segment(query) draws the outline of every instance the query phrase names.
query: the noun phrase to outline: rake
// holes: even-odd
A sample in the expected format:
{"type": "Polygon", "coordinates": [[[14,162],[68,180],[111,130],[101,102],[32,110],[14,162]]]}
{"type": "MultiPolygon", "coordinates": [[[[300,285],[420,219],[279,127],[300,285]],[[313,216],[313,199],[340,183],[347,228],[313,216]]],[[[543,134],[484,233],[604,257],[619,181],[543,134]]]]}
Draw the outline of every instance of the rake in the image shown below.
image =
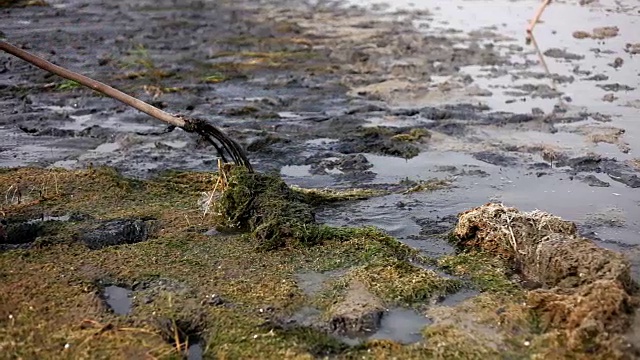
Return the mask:
{"type": "Polygon", "coordinates": [[[61,67],[15,46],[5,41],[0,40],[0,49],[44,70],[69,80],[74,81],[89,88],[119,101],[149,115],[174,127],[178,127],[190,133],[198,134],[215,147],[221,160],[226,163],[231,160],[237,165],[246,167],[251,173],[253,169],[242,147],[219,129],[210,124],[206,120],[171,114],[105,84],[61,67]]]}

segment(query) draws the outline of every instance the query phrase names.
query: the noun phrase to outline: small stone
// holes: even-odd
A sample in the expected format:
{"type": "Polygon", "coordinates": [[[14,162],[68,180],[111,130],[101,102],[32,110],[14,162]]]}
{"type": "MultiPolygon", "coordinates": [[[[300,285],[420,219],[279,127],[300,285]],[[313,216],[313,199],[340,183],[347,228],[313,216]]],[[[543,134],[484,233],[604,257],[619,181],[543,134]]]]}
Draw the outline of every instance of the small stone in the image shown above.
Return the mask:
{"type": "Polygon", "coordinates": [[[603,96],[602,100],[606,102],[612,102],[618,98],[612,93],[608,93],[603,96]]]}
{"type": "Polygon", "coordinates": [[[609,64],[608,65],[616,69],[620,68],[623,65],[624,61],[622,58],[618,57],[611,63],[609,64]]]}

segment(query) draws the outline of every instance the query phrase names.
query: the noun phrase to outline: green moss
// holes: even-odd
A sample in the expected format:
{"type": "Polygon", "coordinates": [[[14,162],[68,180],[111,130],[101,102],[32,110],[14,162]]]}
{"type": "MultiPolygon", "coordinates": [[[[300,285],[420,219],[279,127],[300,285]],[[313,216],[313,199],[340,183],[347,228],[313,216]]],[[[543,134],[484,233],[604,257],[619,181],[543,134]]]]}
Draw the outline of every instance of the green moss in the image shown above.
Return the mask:
{"type": "Polygon", "coordinates": [[[486,340],[479,334],[475,336],[467,332],[463,332],[453,325],[438,325],[426,327],[424,331],[424,336],[428,343],[426,351],[429,358],[436,359],[460,359],[481,360],[495,358],[500,358],[501,352],[487,344],[486,340]]]}
{"type": "Polygon", "coordinates": [[[202,81],[209,83],[218,83],[223,82],[229,79],[230,78],[226,75],[220,72],[215,72],[215,73],[208,75],[202,79],[204,80],[202,81]]]}
{"type": "Polygon", "coordinates": [[[423,131],[418,128],[411,129],[392,127],[379,126],[375,127],[362,127],[356,135],[349,134],[342,140],[348,143],[353,147],[352,152],[366,152],[399,157],[408,159],[417,156],[420,152],[420,148],[415,144],[417,139],[422,137],[419,134],[423,131]],[[404,131],[410,131],[406,135],[404,131]],[[410,141],[403,141],[408,139],[410,141]]]}
{"type": "Polygon", "coordinates": [[[457,280],[445,278],[430,270],[423,269],[407,262],[406,260],[388,259],[383,264],[369,264],[354,270],[352,276],[366,284],[370,291],[384,299],[395,303],[406,304],[424,303],[434,298],[435,296],[447,294],[454,292],[461,287],[461,282],[457,280]]]}
{"type": "Polygon", "coordinates": [[[509,279],[509,270],[505,263],[501,260],[489,254],[481,252],[465,252],[457,255],[445,256],[438,260],[438,265],[442,268],[454,275],[467,277],[482,291],[510,294],[521,293],[522,290],[519,286],[509,279]]]}
{"type": "Polygon", "coordinates": [[[414,128],[407,133],[403,133],[391,136],[391,139],[396,141],[413,142],[421,140],[425,138],[429,138],[432,136],[428,130],[421,128],[414,128]]]}
{"type": "Polygon", "coordinates": [[[287,245],[315,245],[330,240],[342,241],[353,236],[356,230],[344,228],[335,228],[317,224],[315,218],[313,207],[304,200],[308,199],[299,192],[292,190],[279,176],[254,173],[250,173],[243,168],[233,167],[226,176],[228,180],[228,187],[222,194],[215,207],[216,218],[219,226],[223,228],[249,230],[261,249],[270,250],[276,249],[287,245]]]}
{"type": "Polygon", "coordinates": [[[444,189],[451,187],[452,182],[447,179],[439,179],[435,178],[433,179],[425,180],[421,180],[417,182],[413,181],[407,179],[402,181],[401,184],[409,187],[405,192],[405,194],[409,193],[420,192],[429,192],[444,189]]]}
{"type": "MultiPolygon", "coordinates": [[[[152,180],[138,181],[126,179],[108,168],[73,171],[25,168],[0,171],[0,191],[4,193],[15,184],[43,190],[23,195],[22,202],[6,201],[0,206],[11,226],[45,215],[80,214],[73,221],[42,224],[38,231],[39,246],[24,250],[0,252],[0,338],[6,339],[3,354],[12,358],[182,358],[186,342],[203,341],[206,358],[263,358],[267,359],[328,357],[345,358],[401,358],[406,359],[495,357],[484,338],[463,333],[457,322],[428,326],[423,344],[404,345],[391,341],[372,341],[357,347],[347,346],[324,332],[301,326],[285,326],[271,319],[285,319],[302,307],[328,308],[343,295],[347,283],[355,278],[365,284],[369,291],[389,304],[424,305],[437,295],[453,292],[460,287],[462,281],[443,278],[436,273],[413,265],[411,261],[420,258],[419,253],[376,228],[333,228],[315,223],[305,212],[314,210],[301,193],[290,189],[278,177],[231,172],[226,200],[238,209],[226,208],[229,224],[244,224],[250,236],[204,235],[217,221],[204,216],[196,204],[204,191],[211,190],[217,179],[216,174],[169,171],[152,180]],[[143,242],[91,250],[77,240],[78,232],[110,218],[156,218],[162,227],[152,239],[143,242]],[[119,316],[108,311],[101,295],[105,284],[117,284],[132,289],[133,308],[127,316],[119,316]],[[275,247],[267,254],[256,246],[255,233],[272,216],[280,216],[272,226],[285,228],[285,246],[275,247]],[[309,297],[297,283],[298,272],[337,270],[319,293],[309,297]],[[298,206],[293,214],[284,208],[298,206]],[[211,302],[213,293],[222,301],[211,302]],[[283,203],[273,205],[274,197],[283,203]]],[[[502,265],[484,254],[470,253],[442,258],[437,264],[453,273],[467,276],[487,292],[451,312],[471,317],[486,326],[496,326],[514,354],[527,354],[522,341],[530,339],[537,353],[550,353],[557,341],[544,341],[550,334],[540,334],[538,320],[531,316],[502,265]]]]}
{"type": "Polygon", "coordinates": [[[350,347],[346,344],[338,339],[326,333],[313,329],[305,327],[294,326],[289,328],[277,328],[273,331],[287,341],[296,344],[301,344],[296,347],[303,353],[307,353],[317,358],[318,357],[335,356],[348,351],[350,347]]]}
{"type": "Polygon", "coordinates": [[[387,194],[385,191],[372,189],[346,189],[342,190],[330,189],[309,189],[297,187],[291,187],[294,191],[298,192],[302,195],[305,202],[315,206],[324,204],[328,204],[345,201],[358,200],[362,200],[387,194]]]}
{"type": "Polygon", "coordinates": [[[64,80],[56,86],[56,89],[61,91],[70,90],[72,90],[81,87],[82,85],[74,81],[70,80],[64,80]]]}

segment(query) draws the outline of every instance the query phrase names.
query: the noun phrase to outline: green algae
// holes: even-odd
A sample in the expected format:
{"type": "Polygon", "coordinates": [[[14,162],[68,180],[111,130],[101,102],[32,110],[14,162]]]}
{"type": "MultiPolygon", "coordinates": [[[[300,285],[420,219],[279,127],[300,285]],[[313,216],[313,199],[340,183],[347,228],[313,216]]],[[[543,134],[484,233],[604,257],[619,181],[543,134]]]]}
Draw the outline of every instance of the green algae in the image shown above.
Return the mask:
{"type": "Polygon", "coordinates": [[[499,293],[506,294],[516,294],[522,292],[522,288],[515,283],[510,278],[510,270],[505,262],[487,253],[472,251],[460,253],[456,255],[443,256],[437,260],[437,265],[454,276],[467,277],[473,285],[483,292],[499,293]]]}
{"type": "Polygon", "coordinates": [[[371,292],[390,303],[394,304],[409,305],[428,302],[438,296],[449,294],[459,290],[462,284],[459,280],[444,278],[433,271],[420,268],[407,262],[406,260],[388,259],[383,262],[370,264],[354,269],[351,276],[363,282],[371,292]]]}
{"type": "Polygon", "coordinates": [[[328,240],[348,240],[358,233],[357,229],[331,227],[316,223],[313,206],[324,203],[364,198],[377,194],[377,192],[365,190],[337,191],[292,189],[279,176],[247,172],[242,168],[233,167],[225,176],[227,180],[227,189],[223,192],[215,206],[214,212],[218,226],[223,229],[236,229],[249,231],[262,249],[273,250],[288,245],[316,245],[328,240]]]}
{"type": "MultiPolygon", "coordinates": [[[[205,358],[285,358],[308,359],[327,356],[341,359],[398,357],[403,359],[494,358],[498,352],[515,359],[549,355],[568,340],[563,332],[548,329],[548,322],[524,302],[526,292],[513,282],[504,261],[482,252],[462,252],[429,263],[462,279],[442,277],[436,272],[413,265],[423,259],[418,252],[375,228],[333,228],[314,222],[314,205],[353,197],[329,195],[328,199],[308,197],[306,192],[290,188],[276,176],[235,171],[225,173],[228,182],[215,217],[203,217],[197,203],[203,192],[210,190],[221,174],[170,171],[157,178],[143,181],[127,179],[107,168],[72,171],[24,168],[0,171],[0,192],[18,184],[21,189],[38,188],[39,192],[24,192],[20,202],[5,199],[0,209],[12,225],[42,217],[76,214],[67,221],[43,225],[36,237],[42,239],[37,247],[0,252],[0,338],[9,357],[36,358],[181,358],[189,342],[202,341],[205,358]],[[348,346],[321,329],[304,326],[284,326],[271,319],[285,317],[304,307],[315,307],[326,312],[337,301],[342,301],[349,284],[357,280],[387,306],[407,305],[422,309],[436,297],[449,295],[469,281],[483,293],[454,307],[430,305],[428,314],[435,322],[422,332],[426,342],[404,345],[391,341],[370,340],[358,346],[348,346]],[[161,229],[147,241],[89,250],[77,237],[100,221],[126,218],[155,218],[161,229]],[[117,284],[133,291],[130,314],[120,317],[109,310],[101,295],[105,284],[117,284]],[[306,294],[297,281],[297,274],[310,271],[321,272],[334,271],[330,281],[315,295],[306,294]],[[245,231],[245,235],[229,234],[205,235],[206,231],[221,224],[245,231]],[[271,230],[271,237],[265,237],[264,226],[271,230]]],[[[565,349],[563,358],[581,354],[565,349]]]]}
{"type": "MultiPolygon", "coordinates": [[[[151,356],[159,358],[174,358],[182,356],[186,342],[197,337],[204,342],[206,357],[254,358],[260,354],[271,354],[266,358],[281,358],[287,354],[302,358],[324,354],[356,351],[324,333],[309,329],[266,329],[259,309],[268,306],[278,312],[288,313],[313,301],[296,285],[295,274],[301,271],[324,271],[406,259],[415,256],[415,251],[374,228],[349,229],[324,226],[313,222],[312,208],[301,193],[290,189],[280,179],[241,172],[229,177],[228,204],[268,220],[263,222],[229,210],[227,224],[243,225],[251,233],[263,234],[263,227],[297,229],[293,232],[280,231],[294,247],[272,247],[266,257],[261,242],[267,238],[229,235],[208,236],[203,233],[218,223],[217,219],[204,217],[196,204],[203,191],[210,190],[218,175],[207,173],[168,172],[152,180],[142,181],[127,179],[107,168],[72,171],[24,168],[0,172],[0,187],[3,191],[18,183],[23,187],[35,186],[49,191],[23,195],[21,202],[2,203],[2,210],[13,224],[39,217],[43,214],[83,214],[40,235],[48,240],[43,246],[0,252],[0,272],[4,291],[0,293],[0,337],[12,341],[4,351],[11,356],[50,358],[123,358],[151,356]],[[147,241],[92,250],[77,240],[78,234],[100,221],[122,218],[155,218],[161,229],[147,241]],[[133,290],[133,308],[127,316],[118,316],[109,311],[101,297],[104,284],[119,284],[133,290]],[[207,300],[213,293],[224,299],[221,305],[211,305],[207,300]],[[241,196],[252,190],[255,203],[241,196]],[[260,204],[272,207],[268,212],[260,212],[260,204]],[[258,191],[275,192],[261,198],[258,191]],[[289,218],[271,219],[264,214],[289,218]],[[28,345],[16,339],[30,339],[28,345]],[[242,187],[233,181],[246,181],[242,187]],[[290,212],[286,207],[294,207],[298,211],[290,212]],[[239,191],[231,196],[235,185],[239,191]]],[[[273,245],[282,240],[272,237],[273,245]]]]}
{"type": "Polygon", "coordinates": [[[414,142],[419,141],[424,139],[428,139],[432,136],[428,130],[421,128],[415,128],[408,131],[410,132],[398,134],[391,137],[391,140],[409,142],[414,142]]]}

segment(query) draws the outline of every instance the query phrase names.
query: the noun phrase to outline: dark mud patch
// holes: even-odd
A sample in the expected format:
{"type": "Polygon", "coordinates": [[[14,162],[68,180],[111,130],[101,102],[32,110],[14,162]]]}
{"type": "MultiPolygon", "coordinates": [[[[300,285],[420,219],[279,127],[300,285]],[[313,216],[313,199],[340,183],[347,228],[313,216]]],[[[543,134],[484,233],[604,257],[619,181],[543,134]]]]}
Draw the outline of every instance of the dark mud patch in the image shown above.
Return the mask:
{"type": "Polygon", "coordinates": [[[354,337],[363,334],[369,334],[374,332],[379,328],[385,309],[381,300],[377,297],[368,291],[364,284],[358,281],[352,281],[349,286],[343,299],[332,305],[328,311],[330,319],[328,323],[329,330],[333,333],[348,337],[354,337]]]}
{"type": "Polygon", "coordinates": [[[361,129],[354,134],[342,138],[341,141],[334,146],[333,150],[346,154],[361,153],[369,153],[392,156],[408,159],[412,158],[418,155],[421,149],[413,143],[424,141],[430,139],[430,134],[427,129],[421,128],[373,127],[366,127],[361,129]]]}
{"type": "Polygon", "coordinates": [[[556,167],[570,167],[574,174],[585,172],[602,173],[606,174],[613,180],[626,185],[631,188],[636,188],[640,187],[640,178],[637,174],[637,170],[630,165],[612,158],[608,158],[596,155],[588,155],[572,158],[561,158],[557,160],[556,167]]]}
{"type": "Polygon", "coordinates": [[[563,59],[569,61],[577,60],[581,60],[584,59],[584,55],[575,54],[567,51],[563,49],[555,48],[545,50],[544,55],[553,58],[563,59]]]}
{"type": "Polygon", "coordinates": [[[65,230],[65,223],[70,220],[70,216],[65,215],[61,216],[44,216],[25,221],[11,218],[7,219],[0,219],[0,250],[8,250],[13,249],[46,246],[52,244],[52,239],[58,237],[65,230]]]}
{"type": "Polygon", "coordinates": [[[498,166],[505,167],[515,166],[518,162],[518,158],[511,156],[503,154],[497,153],[493,153],[488,151],[484,151],[473,154],[473,157],[477,159],[486,163],[498,166]]]}
{"type": "Polygon", "coordinates": [[[592,187],[611,187],[610,183],[607,182],[600,179],[594,175],[587,175],[579,178],[581,181],[592,187]]]}
{"type": "Polygon", "coordinates": [[[132,244],[148,240],[153,236],[158,229],[158,224],[156,220],[144,219],[117,219],[103,222],[91,230],[87,230],[81,235],[80,240],[89,248],[95,250],[111,246],[126,244],[132,244]]]}
{"type": "Polygon", "coordinates": [[[606,91],[618,92],[619,91],[631,91],[635,90],[635,88],[630,86],[617,83],[612,83],[610,84],[597,84],[596,86],[606,91]]]}

